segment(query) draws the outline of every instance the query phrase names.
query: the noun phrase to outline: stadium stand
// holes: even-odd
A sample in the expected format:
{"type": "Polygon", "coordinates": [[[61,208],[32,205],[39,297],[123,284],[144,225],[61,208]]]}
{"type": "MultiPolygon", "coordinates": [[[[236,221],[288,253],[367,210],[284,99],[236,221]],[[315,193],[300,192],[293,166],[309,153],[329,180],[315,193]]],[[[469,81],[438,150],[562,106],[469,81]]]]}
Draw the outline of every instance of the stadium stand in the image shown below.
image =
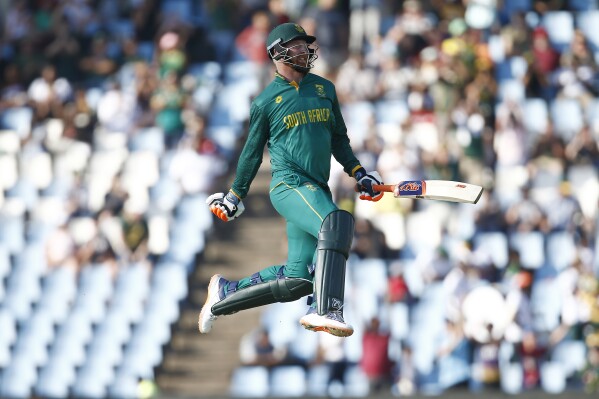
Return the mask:
{"type": "Polygon", "coordinates": [[[337,202],[367,224],[357,233],[348,267],[346,320],[355,326],[355,336],[341,343],[299,329],[296,322],[305,310],[305,301],[264,307],[261,322],[275,345],[289,355],[274,367],[242,365],[233,372],[228,393],[235,397],[367,396],[382,391],[399,395],[436,394],[458,387],[471,390],[492,389],[511,394],[537,389],[553,393],[596,388],[599,323],[599,148],[599,13],[597,0],[436,1],[429,1],[182,0],[134,1],[6,1],[0,4],[0,378],[0,397],[139,397],[140,381],[155,381],[184,304],[191,296],[189,280],[213,232],[213,217],[203,202],[217,181],[231,174],[248,119],[251,99],[270,78],[270,67],[235,52],[235,37],[258,8],[274,20],[296,19],[323,40],[316,72],[336,81],[352,144],[361,158],[390,182],[411,178],[451,178],[485,185],[486,193],[477,207],[385,199],[373,206],[357,203],[351,185],[335,164],[330,183],[337,202]],[[384,350],[393,366],[381,381],[366,373],[362,363],[365,351],[384,350]],[[350,43],[333,33],[340,14],[344,27],[363,43],[350,43]],[[359,27],[378,23],[379,33],[372,35],[359,27]],[[381,320],[376,334],[367,328],[374,317],[381,320]],[[472,301],[474,292],[487,294],[486,301],[472,301]],[[464,313],[464,303],[479,303],[464,313]]]}

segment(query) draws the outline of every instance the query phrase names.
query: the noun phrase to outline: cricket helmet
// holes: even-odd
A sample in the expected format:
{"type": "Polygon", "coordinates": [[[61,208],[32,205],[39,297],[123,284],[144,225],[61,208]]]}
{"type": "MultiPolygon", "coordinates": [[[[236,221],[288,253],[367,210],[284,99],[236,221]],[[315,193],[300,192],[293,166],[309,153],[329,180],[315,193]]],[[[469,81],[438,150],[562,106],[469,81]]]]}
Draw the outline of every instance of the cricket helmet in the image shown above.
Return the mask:
{"type": "Polygon", "coordinates": [[[268,53],[271,59],[275,60],[279,60],[291,66],[295,69],[301,72],[307,72],[313,67],[313,63],[318,57],[316,53],[318,46],[312,44],[316,39],[314,36],[308,35],[300,25],[295,23],[284,23],[275,27],[269,34],[267,38],[266,47],[268,53]],[[287,43],[296,40],[302,40],[304,43],[287,46],[287,43]]]}

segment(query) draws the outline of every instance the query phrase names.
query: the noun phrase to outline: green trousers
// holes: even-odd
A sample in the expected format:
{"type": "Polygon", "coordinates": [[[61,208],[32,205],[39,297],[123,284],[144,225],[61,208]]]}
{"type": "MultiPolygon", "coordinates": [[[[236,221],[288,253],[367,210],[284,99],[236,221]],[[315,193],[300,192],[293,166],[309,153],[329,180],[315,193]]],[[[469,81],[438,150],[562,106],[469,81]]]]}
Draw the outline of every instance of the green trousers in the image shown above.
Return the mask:
{"type": "Polygon", "coordinates": [[[237,290],[245,288],[252,284],[261,281],[271,281],[281,277],[298,278],[312,280],[313,276],[309,273],[309,266],[315,263],[317,239],[322,223],[328,214],[338,209],[332,199],[332,194],[328,188],[324,188],[304,177],[293,173],[275,173],[270,185],[270,199],[275,209],[286,221],[286,228],[288,243],[288,255],[286,264],[269,266],[252,276],[241,279],[237,285],[237,290]]]}

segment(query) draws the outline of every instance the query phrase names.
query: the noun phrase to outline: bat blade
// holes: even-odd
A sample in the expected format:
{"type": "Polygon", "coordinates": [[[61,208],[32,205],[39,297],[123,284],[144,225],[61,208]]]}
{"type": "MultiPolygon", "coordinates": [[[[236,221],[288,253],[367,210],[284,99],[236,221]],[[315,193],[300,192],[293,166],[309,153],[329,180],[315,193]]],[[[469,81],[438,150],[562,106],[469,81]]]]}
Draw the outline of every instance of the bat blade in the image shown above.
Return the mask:
{"type": "Polygon", "coordinates": [[[389,192],[395,191],[395,186],[400,198],[410,198],[436,200],[465,203],[476,204],[482,195],[483,189],[481,186],[457,181],[439,180],[412,180],[399,182],[396,186],[387,185],[374,186],[374,190],[389,192]]]}

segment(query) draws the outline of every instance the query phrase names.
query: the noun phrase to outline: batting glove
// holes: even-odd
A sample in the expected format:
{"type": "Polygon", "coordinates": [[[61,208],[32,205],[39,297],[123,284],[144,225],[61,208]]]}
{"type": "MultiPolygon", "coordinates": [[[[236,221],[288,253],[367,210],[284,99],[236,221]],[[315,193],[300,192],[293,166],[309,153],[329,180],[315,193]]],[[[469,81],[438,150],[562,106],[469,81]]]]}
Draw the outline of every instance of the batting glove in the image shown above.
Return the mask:
{"type": "Polygon", "coordinates": [[[361,200],[374,201],[374,202],[378,201],[383,197],[384,193],[379,191],[375,191],[373,187],[375,185],[379,185],[383,184],[382,179],[380,175],[377,171],[367,172],[362,167],[355,172],[354,176],[358,182],[358,189],[360,193],[359,197],[361,200]]]}
{"type": "Polygon", "coordinates": [[[229,191],[226,195],[223,193],[216,193],[209,196],[206,201],[213,213],[222,220],[226,222],[230,221],[240,216],[244,212],[245,208],[241,200],[236,195],[229,191]]]}

